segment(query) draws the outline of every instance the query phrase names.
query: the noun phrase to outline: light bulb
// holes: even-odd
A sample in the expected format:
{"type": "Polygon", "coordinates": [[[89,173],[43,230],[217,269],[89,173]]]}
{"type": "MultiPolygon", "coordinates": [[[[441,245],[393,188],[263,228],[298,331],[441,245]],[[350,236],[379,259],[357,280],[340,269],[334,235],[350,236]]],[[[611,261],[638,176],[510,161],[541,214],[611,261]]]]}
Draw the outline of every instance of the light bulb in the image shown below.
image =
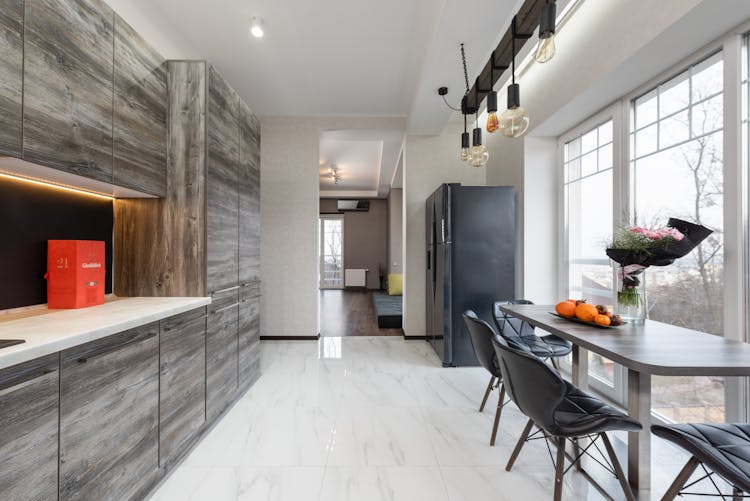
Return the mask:
{"type": "Polygon", "coordinates": [[[251,22],[251,26],[250,31],[253,36],[257,38],[262,38],[264,35],[264,33],[261,19],[257,18],[258,17],[253,17],[251,22]]]}
{"type": "Polygon", "coordinates": [[[493,133],[499,129],[499,121],[496,112],[489,112],[486,125],[486,129],[488,133],[493,133]]]}
{"type": "Polygon", "coordinates": [[[460,154],[460,160],[464,162],[470,161],[471,157],[470,148],[466,147],[468,148],[462,148],[460,154]]]}
{"type": "Polygon", "coordinates": [[[544,63],[552,59],[555,54],[555,36],[553,32],[551,35],[546,38],[540,38],[538,44],[535,55],[535,61],[539,63],[544,63]]]}
{"type": "Polygon", "coordinates": [[[489,159],[489,155],[486,146],[482,145],[477,145],[470,148],[471,158],[469,164],[474,167],[482,167],[486,165],[489,159]]]}
{"type": "Polygon", "coordinates": [[[499,123],[500,128],[504,136],[512,138],[516,138],[522,136],[528,128],[529,124],[529,117],[525,115],[525,111],[521,106],[514,108],[510,108],[503,112],[500,118],[499,123]]]}

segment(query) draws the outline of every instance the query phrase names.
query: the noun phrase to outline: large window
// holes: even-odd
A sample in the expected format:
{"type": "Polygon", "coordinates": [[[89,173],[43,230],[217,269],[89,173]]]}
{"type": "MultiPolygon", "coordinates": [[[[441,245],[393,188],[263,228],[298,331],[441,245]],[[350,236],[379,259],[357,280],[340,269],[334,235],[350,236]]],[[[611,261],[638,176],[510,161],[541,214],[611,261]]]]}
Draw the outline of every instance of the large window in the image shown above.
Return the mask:
{"type": "MultiPolygon", "coordinates": [[[[677,217],[713,228],[714,233],[690,254],[667,267],[653,267],[646,271],[649,318],[719,335],[723,335],[723,176],[723,69],[722,54],[718,52],[634,100],[631,107],[629,156],[631,166],[633,219],[636,224],[650,226],[664,225],[669,217],[677,217]]],[[[722,378],[704,378],[692,377],[674,378],[654,377],[653,382],[653,409],[669,419],[677,421],[724,421],[724,391],[722,378]]]]}
{"type": "MultiPolygon", "coordinates": [[[[613,120],[609,119],[564,142],[563,148],[565,201],[567,217],[567,241],[568,297],[579,299],[585,298],[589,303],[611,305],[613,301],[613,278],[611,266],[603,250],[612,233],[613,191],[613,120]]],[[[618,388],[620,373],[611,361],[593,353],[589,353],[590,372],[594,379],[591,384],[598,385],[599,389],[613,396],[618,388]]]]}

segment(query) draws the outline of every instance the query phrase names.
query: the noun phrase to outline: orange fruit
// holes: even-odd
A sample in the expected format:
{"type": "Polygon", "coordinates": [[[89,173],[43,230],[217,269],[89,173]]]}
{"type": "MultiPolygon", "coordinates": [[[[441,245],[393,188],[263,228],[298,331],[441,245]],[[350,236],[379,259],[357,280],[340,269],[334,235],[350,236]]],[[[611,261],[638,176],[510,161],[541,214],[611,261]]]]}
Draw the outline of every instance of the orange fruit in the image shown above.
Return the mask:
{"type": "Polygon", "coordinates": [[[598,309],[593,305],[582,303],[577,305],[575,309],[575,316],[579,319],[583,321],[589,322],[593,322],[595,317],[598,315],[598,309]]]}
{"type": "Polygon", "coordinates": [[[594,322],[599,325],[605,326],[609,326],[611,324],[611,320],[609,316],[605,314],[606,315],[599,314],[594,317],[594,322]]]}
{"type": "Polygon", "coordinates": [[[566,317],[571,317],[575,316],[576,306],[574,301],[568,300],[569,301],[564,301],[557,304],[555,308],[557,313],[561,316],[566,317]]]}

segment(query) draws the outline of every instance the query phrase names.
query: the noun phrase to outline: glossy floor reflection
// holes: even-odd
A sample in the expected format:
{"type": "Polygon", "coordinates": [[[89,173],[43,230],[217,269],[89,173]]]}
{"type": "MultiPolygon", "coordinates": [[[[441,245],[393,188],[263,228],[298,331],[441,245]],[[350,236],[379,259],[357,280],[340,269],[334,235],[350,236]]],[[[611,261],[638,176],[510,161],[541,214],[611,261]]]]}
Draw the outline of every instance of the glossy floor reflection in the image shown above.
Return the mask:
{"type": "MultiPolygon", "coordinates": [[[[552,499],[553,469],[543,440],[528,443],[511,473],[503,468],[526,420],[512,404],[505,407],[495,448],[488,445],[492,422],[492,410],[476,411],[489,377],[479,368],[444,369],[427,342],[391,337],[349,337],[293,342],[263,342],[263,376],[228,413],[152,496],[153,501],[193,500],[354,501],[460,501],[543,500],[552,499]]],[[[654,490],[641,493],[640,499],[659,499],[687,457],[665,442],[654,440],[654,490]]],[[[564,500],[597,500],[603,497],[577,473],[566,475],[564,500]]],[[[614,478],[598,475],[616,500],[624,498],[614,478]]],[[[623,437],[615,438],[624,462],[623,437]]]]}

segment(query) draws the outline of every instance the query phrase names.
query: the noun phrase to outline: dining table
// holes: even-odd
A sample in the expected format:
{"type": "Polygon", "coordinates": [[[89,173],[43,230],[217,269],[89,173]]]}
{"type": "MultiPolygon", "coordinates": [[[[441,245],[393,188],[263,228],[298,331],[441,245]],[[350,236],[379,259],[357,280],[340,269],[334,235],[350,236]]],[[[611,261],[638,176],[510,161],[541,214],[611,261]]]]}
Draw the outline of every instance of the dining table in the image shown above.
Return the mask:
{"type": "Polygon", "coordinates": [[[605,328],[574,322],[556,315],[554,305],[523,305],[507,304],[500,307],[505,313],[527,322],[537,328],[565,339],[573,343],[571,374],[572,383],[584,390],[588,388],[588,351],[595,353],[627,368],[627,414],[641,423],[644,429],[640,432],[629,432],[627,440],[627,473],[629,482],[634,491],[649,490],[651,485],[651,376],[750,376],[750,344],[661,322],[650,320],[638,324],[632,323],[605,328]]]}

